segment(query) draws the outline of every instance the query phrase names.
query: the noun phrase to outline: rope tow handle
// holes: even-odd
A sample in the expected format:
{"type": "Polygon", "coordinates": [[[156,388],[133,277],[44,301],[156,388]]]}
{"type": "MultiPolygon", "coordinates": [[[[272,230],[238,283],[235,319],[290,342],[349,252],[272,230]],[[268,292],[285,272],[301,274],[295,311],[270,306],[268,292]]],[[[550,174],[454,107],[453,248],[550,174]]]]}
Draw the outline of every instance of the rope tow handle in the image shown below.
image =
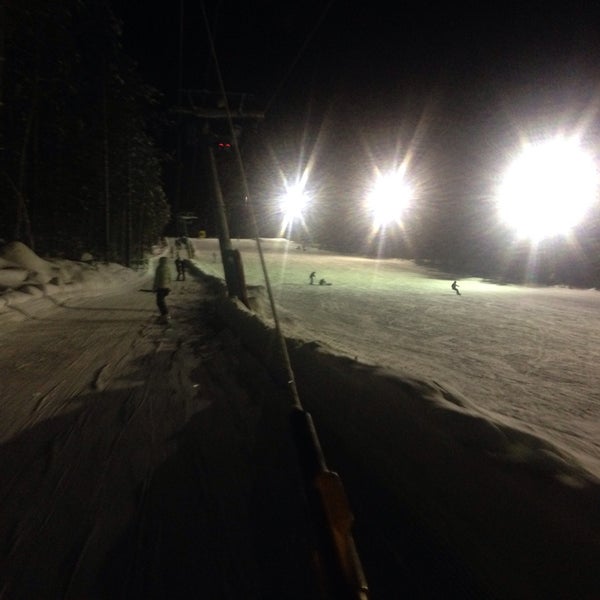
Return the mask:
{"type": "Polygon", "coordinates": [[[327,468],[311,415],[300,408],[293,408],[290,416],[292,431],[299,454],[299,458],[311,511],[316,520],[317,553],[316,562],[317,576],[326,597],[342,600],[369,600],[368,585],[352,534],[354,518],[342,481],[338,474],[327,468]]]}

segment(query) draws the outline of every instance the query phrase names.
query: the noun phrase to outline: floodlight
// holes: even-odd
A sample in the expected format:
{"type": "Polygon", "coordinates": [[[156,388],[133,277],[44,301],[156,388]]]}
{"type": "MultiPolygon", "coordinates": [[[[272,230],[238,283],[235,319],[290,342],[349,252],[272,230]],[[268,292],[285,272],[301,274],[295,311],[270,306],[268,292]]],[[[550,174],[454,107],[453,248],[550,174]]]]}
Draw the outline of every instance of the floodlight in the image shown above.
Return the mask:
{"type": "Polygon", "coordinates": [[[285,216],[285,220],[289,222],[302,217],[303,210],[305,209],[309,201],[309,199],[301,184],[296,184],[287,188],[285,194],[282,195],[280,199],[280,205],[285,216]]]}
{"type": "Polygon", "coordinates": [[[367,198],[368,207],[373,217],[373,224],[376,229],[383,227],[389,223],[394,222],[400,222],[403,215],[412,197],[412,190],[405,178],[403,170],[399,170],[386,175],[379,174],[367,198]]]}
{"type": "Polygon", "coordinates": [[[592,158],[581,148],[576,140],[558,137],[542,143],[526,145],[522,152],[510,166],[499,189],[497,198],[499,214],[502,221],[516,230],[519,236],[537,240],[568,232],[581,221],[587,210],[597,198],[598,186],[598,175],[596,166],[592,158]]]}

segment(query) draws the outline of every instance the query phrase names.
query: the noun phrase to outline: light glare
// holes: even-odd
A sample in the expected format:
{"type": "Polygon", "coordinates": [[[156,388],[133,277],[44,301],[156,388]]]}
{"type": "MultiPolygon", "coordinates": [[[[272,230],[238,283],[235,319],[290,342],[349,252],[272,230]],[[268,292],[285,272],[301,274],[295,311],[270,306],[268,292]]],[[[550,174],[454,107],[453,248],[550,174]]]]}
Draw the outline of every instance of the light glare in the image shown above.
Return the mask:
{"type": "Polygon", "coordinates": [[[404,174],[401,170],[394,173],[386,175],[380,175],[368,196],[368,204],[373,216],[373,226],[378,229],[392,222],[400,222],[403,214],[410,201],[412,193],[410,187],[404,179],[404,174]]]}
{"type": "Polygon", "coordinates": [[[297,184],[287,189],[285,194],[281,198],[281,206],[285,216],[286,220],[291,221],[302,216],[303,211],[308,203],[308,198],[301,184],[297,184]]]}
{"type": "Polygon", "coordinates": [[[280,235],[286,233],[291,236],[293,227],[295,223],[300,223],[305,229],[304,213],[310,201],[309,196],[305,193],[303,182],[299,182],[288,187],[286,183],[286,191],[278,200],[281,211],[283,215],[281,226],[280,235]]]}
{"type": "Polygon", "coordinates": [[[519,236],[538,240],[555,235],[566,233],[581,221],[586,211],[597,198],[598,175],[594,162],[579,146],[576,141],[557,138],[545,143],[527,146],[509,168],[498,194],[498,207],[501,219],[516,230],[519,236]]]}

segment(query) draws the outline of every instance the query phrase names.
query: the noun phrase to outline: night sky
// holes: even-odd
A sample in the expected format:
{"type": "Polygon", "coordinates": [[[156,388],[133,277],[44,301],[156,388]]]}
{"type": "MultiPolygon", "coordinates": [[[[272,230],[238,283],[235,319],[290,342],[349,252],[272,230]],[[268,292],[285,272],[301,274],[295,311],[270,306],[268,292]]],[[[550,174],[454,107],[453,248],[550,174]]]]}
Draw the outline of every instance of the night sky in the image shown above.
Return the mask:
{"type": "MultiPolygon", "coordinates": [[[[503,164],[521,139],[559,132],[581,131],[586,141],[597,147],[599,133],[597,109],[600,104],[600,11],[597,4],[571,2],[551,6],[548,2],[478,3],[403,2],[391,5],[383,2],[231,2],[204,2],[206,18],[212,31],[225,90],[252,95],[252,106],[266,113],[261,126],[270,151],[282,163],[307,161],[319,145],[319,169],[337,176],[336,193],[346,193],[350,176],[365,164],[390,164],[409,151],[421,157],[422,167],[462,193],[468,180],[468,193],[477,194],[479,184],[493,178],[492,164],[503,164]]],[[[219,90],[218,80],[210,53],[202,2],[188,0],[160,2],[113,0],[115,13],[124,20],[123,41],[126,52],[138,61],[143,78],[163,92],[166,107],[178,104],[178,88],[219,90]]]]}
{"type": "MultiPolygon", "coordinates": [[[[592,3],[529,3],[464,3],[404,2],[391,9],[386,3],[304,1],[299,3],[233,1],[204,2],[226,88],[230,91],[255,93],[275,109],[290,102],[290,98],[334,93],[364,96],[376,103],[377,95],[393,89],[416,87],[430,92],[451,94],[461,89],[476,90],[521,87],[533,82],[560,87],[597,74],[600,55],[600,10],[592,3]]],[[[114,0],[114,10],[124,20],[124,46],[136,58],[145,77],[172,98],[179,84],[179,47],[182,42],[182,84],[184,88],[214,88],[217,83],[210,62],[202,1],[151,2],[114,0]],[[181,9],[183,8],[183,40],[179,34],[181,9]]]]}

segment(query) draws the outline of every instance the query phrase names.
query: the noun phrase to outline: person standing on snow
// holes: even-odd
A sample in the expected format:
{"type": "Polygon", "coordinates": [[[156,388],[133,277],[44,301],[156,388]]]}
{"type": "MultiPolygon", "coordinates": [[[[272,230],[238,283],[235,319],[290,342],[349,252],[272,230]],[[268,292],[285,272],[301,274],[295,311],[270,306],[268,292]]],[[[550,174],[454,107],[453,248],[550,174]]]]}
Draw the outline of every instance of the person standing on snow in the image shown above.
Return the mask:
{"type": "Polygon", "coordinates": [[[184,261],[180,258],[179,254],[178,254],[175,260],[176,269],[177,271],[177,275],[176,280],[178,281],[182,280],[185,281],[185,266],[184,261]]]}
{"type": "Polygon", "coordinates": [[[451,287],[456,293],[456,294],[460,296],[461,295],[459,290],[458,287],[459,287],[456,280],[452,283],[451,287]]]}
{"type": "Polygon", "coordinates": [[[313,285],[314,283],[314,279],[316,276],[316,272],[312,271],[309,276],[310,284],[313,285]]]}
{"type": "Polygon", "coordinates": [[[166,296],[170,293],[171,275],[168,259],[167,257],[161,257],[156,270],[154,279],[153,290],[156,295],[156,303],[163,321],[169,320],[169,312],[165,302],[166,296]]]}

